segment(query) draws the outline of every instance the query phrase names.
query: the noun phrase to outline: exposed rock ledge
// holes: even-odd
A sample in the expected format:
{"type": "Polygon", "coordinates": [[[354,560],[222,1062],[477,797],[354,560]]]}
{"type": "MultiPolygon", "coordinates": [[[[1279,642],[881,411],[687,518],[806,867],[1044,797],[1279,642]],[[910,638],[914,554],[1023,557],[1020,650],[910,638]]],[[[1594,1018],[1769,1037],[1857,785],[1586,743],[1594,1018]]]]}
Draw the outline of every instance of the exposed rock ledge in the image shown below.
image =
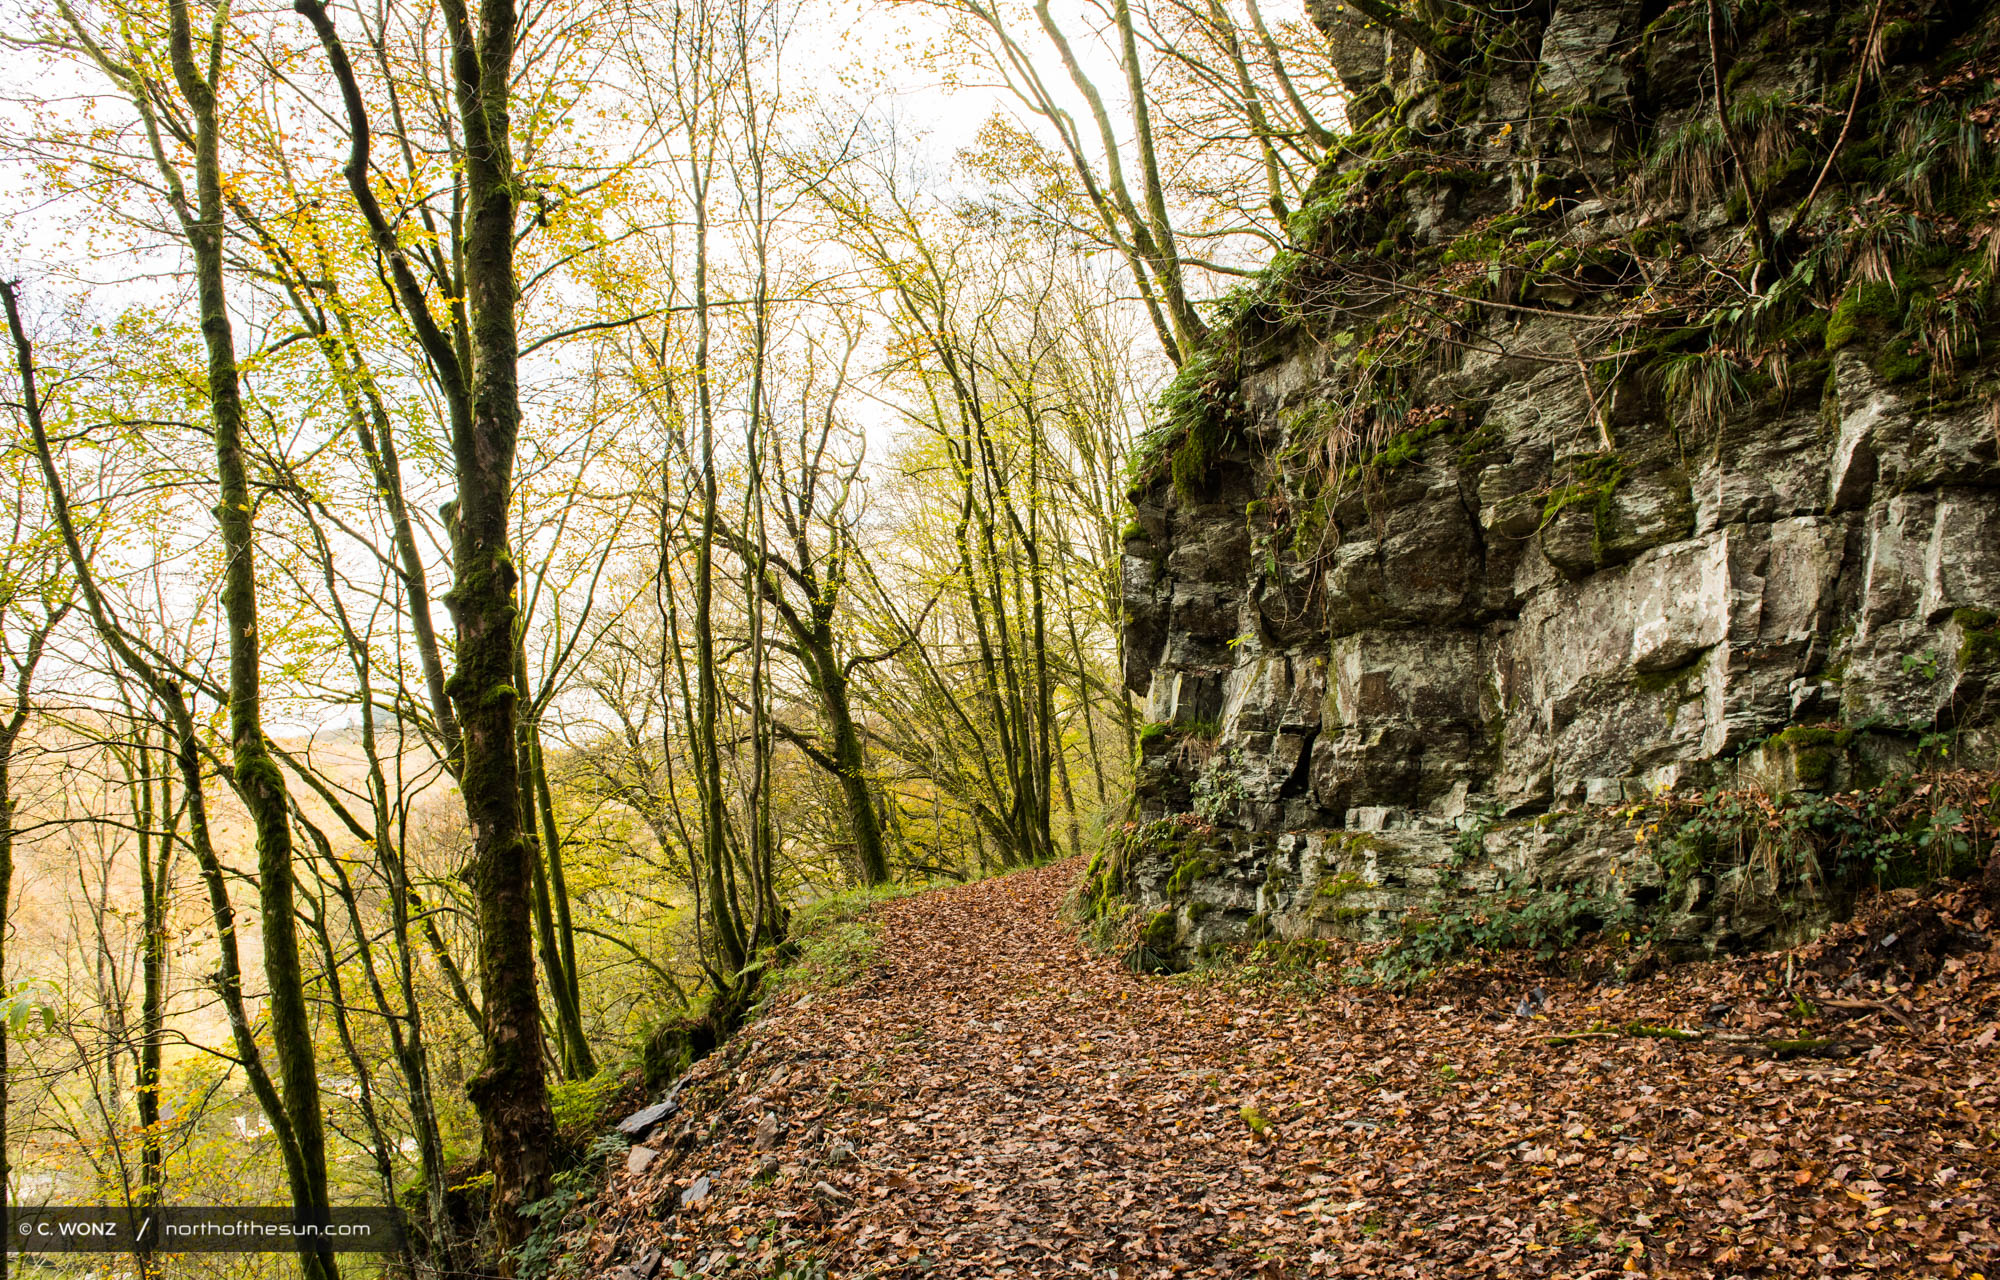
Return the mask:
{"type": "MultiPolygon", "coordinates": [[[[1182,835],[1132,841],[1122,887],[1154,918],[1153,943],[1180,955],[1257,928],[1284,936],[1383,936],[1407,910],[1501,885],[1578,885],[1656,901],[1666,885],[1621,807],[1666,789],[1758,782],[1779,790],[1843,787],[1896,767],[1926,732],[1955,731],[1961,756],[1988,760],[2000,579],[2000,474],[1995,415],[1983,393],[1940,404],[1933,387],[1854,345],[1815,358],[1809,384],[1749,397],[1704,432],[1657,393],[1590,386],[1570,320],[1506,316],[1504,342],[1469,344],[1410,399],[1450,407],[1449,417],[1399,439],[1314,499],[1295,474],[1300,425],[1352,385],[1341,342],[1293,330],[1243,344],[1230,435],[1195,486],[1157,475],[1139,491],[1123,567],[1128,685],[1147,705],[1135,822],[1181,817],[1182,835]],[[1838,725],[1833,736],[1786,729],[1838,725]]],[[[1498,166],[1442,195],[1410,195],[1401,234],[1444,245],[1519,194],[1498,166]]],[[[1719,900],[1699,881],[1675,907],[1683,940],[1711,946],[1770,942],[1798,912],[1719,900]]],[[[1610,198],[1574,200],[1560,234],[1586,246],[1663,216],[1609,168],[1610,198]]],[[[1636,8],[1558,4],[1552,30],[1570,7],[1612,16],[1598,48],[1630,47],[1636,8]]],[[[1694,207],[1667,211],[1696,245],[1717,244],[1732,229],[1694,207]]],[[[1701,110],[1658,90],[1647,113],[1701,110]]]]}

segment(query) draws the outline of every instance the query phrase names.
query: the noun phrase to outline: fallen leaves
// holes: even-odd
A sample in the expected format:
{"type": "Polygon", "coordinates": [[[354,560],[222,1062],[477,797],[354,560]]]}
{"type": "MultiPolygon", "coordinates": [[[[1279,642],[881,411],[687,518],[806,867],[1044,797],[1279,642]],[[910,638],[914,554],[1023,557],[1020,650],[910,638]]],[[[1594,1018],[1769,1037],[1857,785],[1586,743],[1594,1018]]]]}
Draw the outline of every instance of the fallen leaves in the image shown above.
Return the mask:
{"type": "Polygon", "coordinates": [[[1889,951],[1865,921],[1793,955],[1688,965],[1622,988],[1493,970],[1482,993],[1461,974],[1448,996],[1345,989],[1307,1000],[1252,984],[1139,977],[1084,949],[1057,911],[1075,868],[1065,864],[888,903],[876,963],[851,986],[777,1008],[690,1074],[671,1141],[643,1173],[615,1177],[574,1246],[597,1276],[657,1249],[682,1273],[768,1277],[814,1258],[828,1276],[1474,1276],[2000,1274],[1993,1188],[2000,960],[1967,902],[1952,905],[1955,937],[1980,934],[1921,981],[1875,961],[1889,951]],[[1832,1042],[1831,1027],[1857,1051],[1847,1058],[1781,1055],[1772,1044],[1832,1042]],[[1532,984],[1546,984],[1543,1016],[1508,1019],[1532,984]]]}

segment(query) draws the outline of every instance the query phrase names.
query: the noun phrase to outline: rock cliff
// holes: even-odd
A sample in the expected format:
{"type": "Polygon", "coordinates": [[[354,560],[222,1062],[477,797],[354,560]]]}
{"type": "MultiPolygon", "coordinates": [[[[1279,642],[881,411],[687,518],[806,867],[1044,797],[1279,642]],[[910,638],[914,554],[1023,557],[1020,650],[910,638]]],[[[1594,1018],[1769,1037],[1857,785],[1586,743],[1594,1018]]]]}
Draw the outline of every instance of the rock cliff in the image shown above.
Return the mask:
{"type": "Polygon", "coordinates": [[[2000,413],[1987,312],[2000,245],[1994,183],[1995,8],[1919,0],[1809,7],[1559,0],[1502,23],[1453,6],[1414,10],[1423,46],[1331,6],[1319,12],[1359,121],[1326,161],[1282,251],[1257,283],[1225,300],[1214,341],[1181,369],[1140,472],[1123,565],[1127,685],[1146,705],[1134,818],[1094,867],[1090,893],[1137,902],[1154,952],[1176,958],[1249,933],[1377,938],[1450,901],[1509,890],[1661,908],[1682,943],[1757,944],[1838,904],[1838,876],[1773,881],[1761,902],[1719,892],[1716,874],[1669,875],[1646,837],[1647,806],[1676,791],[1753,786],[1779,797],[1857,787],[1928,761],[1990,761],[2000,644],[2000,413]]]}

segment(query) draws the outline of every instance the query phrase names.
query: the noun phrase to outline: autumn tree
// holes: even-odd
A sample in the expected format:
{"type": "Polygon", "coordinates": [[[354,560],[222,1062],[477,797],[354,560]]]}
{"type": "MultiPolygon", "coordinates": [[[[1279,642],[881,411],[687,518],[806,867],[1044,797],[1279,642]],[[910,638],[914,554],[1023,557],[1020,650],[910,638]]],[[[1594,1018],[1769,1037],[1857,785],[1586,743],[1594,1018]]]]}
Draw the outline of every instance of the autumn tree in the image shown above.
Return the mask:
{"type": "Polygon", "coordinates": [[[320,39],[340,91],[351,138],[345,176],[435,373],[447,390],[456,486],[450,521],[454,586],[445,598],[456,626],[455,669],[447,685],[460,734],[458,778],[475,842],[467,874],[477,904],[485,1066],[467,1089],[481,1116],[494,1178],[491,1213],[503,1258],[524,1240],[530,1225],[522,1210],[548,1192],[553,1122],[548,1104],[533,946],[533,852],[524,829],[516,730],[520,693],[515,681],[516,570],[510,557],[513,468],[521,421],[514,265],[516,194],[509,114],[512,67],[521,18],[511,0],[485,0],[476,14],[457,3],[444,8],[451,53],[451,91],[463,140],[464,222],[456,252],[464,263],[467,342],[454,346],[438,322],[371,187],[369,115],[351,64],[326,8],[312,0],[294,0],[320,39]]]}
{"type": "Polygon", "coordinates": [[[1196,284],[1203,278],[1249,275],[1256,262],[1244,252],[1283,243],[1285,219],[1308,187],[1332,133],[1324,117],[1337,110],[1321,42],[1269,23],[1253,0],[1241,17],[1223,0],[1198,5],[1167,0],[1146,9],[1115,0],[1094,27],[1039,0],[1028,17],[995,0],[936,0],[953,22],[952,60],[969,47],[1010,92],[1024,118],[992,118],[969,158],[1023,220],[1114,253],[1126,269],[1162,348],[1175,365],[1186,363],[1208,335],[1196,284]]]}
{"type": "MultiPolygon", "coordinates": [[[[7,1034],[23,996],[6,985],[6,917],[14,891],[15,840],[18,805],[14,782],[14,761],[30,717],[35,711],[35,679],[52,637],[73,606],[73,588],[48,513],[47,498],[34,467],[32,445],[24,449],[18,437],[8,440],[0,458],[0,518],[6,521],[0,544],[0,651],[9,697],[0,707],[0,1001],[6,1006],[0,1010],[0,1189],[10,1186],[7,1146],[7,1034]]],[[[39,401],[31,346],[21,318],[16,283],[0,280],[0,290],[20,382],[13,427],[20,428],[29,403],[39,401]]],[[[4,1277],[6,1262],[0,1256],[0,1277],[4,1277]]]]}
{"type": "MultiPolygon", "coordinates": [[[[257,551],[240,373],[225,277],[222,100],[229,9],[220,7],[199,37],[185,0],[169,0],[159,34],[154,15],[126,10],[96,22],[63,3],[56,37],[126,96],[143,130],[166,211],[190,257],[206,359],[205,388],[217,479],[214,513],[224,556],[220,598],[227,623],[230,786],[251,816],[256,835],[264,962],[283,1114],[272,1119],[287,1128],[294,1204],[303,1212],[321,1216],[328,1207],[325,1138],[314,1047],[294,915],[293,853],[289,795],[263,730],[262,647],[257,592],[257,551]],[[169,76],[150,75],[152,54],[141,33],[164,35],[169,76]]],[[[337,1274],[330,1252],[305,1254],[310,1276],[337,1274]]]]}

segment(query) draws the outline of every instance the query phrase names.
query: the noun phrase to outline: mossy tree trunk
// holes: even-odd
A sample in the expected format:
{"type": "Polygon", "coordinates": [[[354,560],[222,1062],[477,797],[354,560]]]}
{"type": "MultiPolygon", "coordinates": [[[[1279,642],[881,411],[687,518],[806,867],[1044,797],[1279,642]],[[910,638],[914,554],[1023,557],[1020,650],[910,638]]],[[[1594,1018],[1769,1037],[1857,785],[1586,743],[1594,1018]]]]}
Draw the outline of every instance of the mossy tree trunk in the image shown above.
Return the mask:
{"type": "Polygon", "coordinates": [[[516,570],[509,553],[513,471],[520,426],[514,237],[517,187],[511,148],[510,91],[520,16],[512,0],[483,0],[475,13],[460,0],[447,0],[442,9],[451,49],[451,89],[462,138],[463,219],[455,248],[462,265],[467,326],[458,342],[439,321],[369,183],[369,127],[366,109],[344,48],[320,0],[294,0],[294,8],[313,24],[341,90],[352,138],[345,178],[449,409],[457,497],[448,507],[454,584],[444,598],[456,627],[455,670],[445,686],[458,727],[457,774],[474,842],[464,874],[474,898],[482,997],[479,1013],[486,1061],[468,1084],[494,1180],[490,1206],[500,1269],[507,1274],[533,1223],[522,1210],[549,1194],[554,1130],[547,1089],[534,942],[536,852],[526,829],[517,725],[523,695],[516,682],[516,570]]]}
{"type": "MultiPolygon", "coordinates": [[[[171,59],[175,82],[194,122],[195,206],[176,200],[183,232],[193,253],[219,487],[216,511],[224,559],[221,598],[228,634],[230,780],[250,819],[255,836],[259,911],[272,1045],[283,1102],[298,1149],[302,1185],[292,1187],[295,1207],[319,1216],[329,1208],[324,1127],[316,1057],[297,932],[290,803],[284,778],[267,745],[261,722],[261,655],[252,500],[243,437],[244,409],[224,286],[223,205],[218,94],[225,9],[218,9],[205,68],[198,64],[186,0],[172,0],[169,6],[171,59]]],[[[338,1273],[330,1250],[303,1255],[308,1275],[330,1279],[338,1273]]]]}
{"type": "Polygon", "coordinates": [[[514,681],[516,573],[509,554],[512,477],[519,427],[514,259],[515,185],[510,147],[509,91],[518,17],[512,0],[482,0],[477,23],[461,4],[443,6],[453,45],[454,92],[464,140],[466,220],[462,247],[471,335],[468,422],[452,439],[458,499],[452,529],[454,581],[446,599],[456,626],[456,668],[448,686],[461,733],[461,789],[473,835],[473,853],[465,875],[473,891],[477,919],[485,1062],[467,1089],[478,1111],[493,1177],[492,1215],[503,1272],[512,1273],[508,1254],[524,1241],[531,1225],[523,1210],[549,1193],[554,1130],[543,1067],[543,1043],[533,947],[534,852],[524,830],[515,723],[520,697],[514,681]]]}
{"type": "Polygon", "coordinates": [[[848,665],[839,650],[832,622],[840,594],[839,585],[822,582],[809,561],[802,567],[771,558],[787,578],[797,583],[807,604],[802,610],[780,594],[774,583],[764,588],[788,634],[817,701],[824,733],[824,743],[814,743],[799,734],[786,735],[812,760],[833,777],[842,794],[849,835],[853,842],[855,867],[862,882],[873,887],[887,882],[890,877],[885,836],[874,790],[868,779],[863,743],[853,712],[848,665]]]}
{"type": "Polygon", "coordinates": [[[815,639],[820,642],[810,665],[826,724],[834,771],[845,802],[850,833],[855,843],[856,862],[864,882],[873,887],[887,882],[890,876],[885,839],[873,789],[868,779],[862,741],[852,713],[848,673],[833,646],[831,625],[821,622],[815,639]]]}

